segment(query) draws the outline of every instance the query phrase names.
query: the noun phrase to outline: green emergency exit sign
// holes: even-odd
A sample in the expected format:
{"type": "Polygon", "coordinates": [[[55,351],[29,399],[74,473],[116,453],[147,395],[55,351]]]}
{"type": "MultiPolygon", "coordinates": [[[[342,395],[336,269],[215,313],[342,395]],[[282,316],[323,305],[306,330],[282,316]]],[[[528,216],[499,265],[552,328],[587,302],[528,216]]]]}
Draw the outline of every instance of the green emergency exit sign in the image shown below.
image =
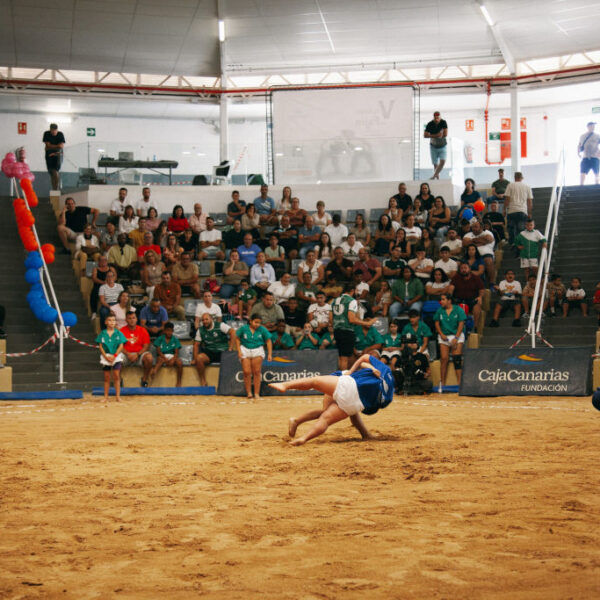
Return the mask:
{"type": "Polygon", "coordinates": [[[489,140],[492,141],[496,141],[500,140],[500,133],[498,132],[490,132],[489,135],[489,140]]]}
{"type": "Polygon", "coordinates": [[[96,129],[91,127],[88,127],[87,130],[87,136],[90,137],[95,137],[96,135],[96,129]]]}

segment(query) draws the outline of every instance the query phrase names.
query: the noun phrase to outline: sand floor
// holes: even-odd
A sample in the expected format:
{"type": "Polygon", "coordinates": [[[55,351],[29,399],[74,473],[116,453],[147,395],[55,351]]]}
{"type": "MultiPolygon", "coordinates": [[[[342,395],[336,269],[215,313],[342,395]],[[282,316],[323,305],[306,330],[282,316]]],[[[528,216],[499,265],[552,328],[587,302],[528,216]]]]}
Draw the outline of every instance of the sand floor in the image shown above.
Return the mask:
{"type": "Polygon", "coordinates": [[[336,424],[322,437],[296,449],[286,445],[286,418],[316,406],[317,398],[264,399],[251,405],[232,398],[126,398],[122,404],[103,405],[91,396],[82,401],[0,403],[0,598],[89,599],[95,598],[360,599],[500,598],[507,599],[600,598],[600,500],[599,453],[600,415],[587,399],[463,399],[453,395],[428,399],[398,397],[390,407],[365,421],[380,439],[362,443],[349,424],[336,424]]]}

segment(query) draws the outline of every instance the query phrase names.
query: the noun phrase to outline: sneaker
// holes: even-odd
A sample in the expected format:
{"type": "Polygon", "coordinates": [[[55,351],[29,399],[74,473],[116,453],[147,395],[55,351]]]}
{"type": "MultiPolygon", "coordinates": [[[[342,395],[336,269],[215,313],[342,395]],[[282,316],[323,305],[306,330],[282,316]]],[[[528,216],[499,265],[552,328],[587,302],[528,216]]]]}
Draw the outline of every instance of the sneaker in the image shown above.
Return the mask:
{"type": "Polygon", "coordinates": [[[91,319],[91,320],[95,320],[97,318],[97,314],[94,312],[93,314],[92,312],[91,319]]]}
{"type": "Polygon", "coordinates": [[[525,312],[526,313],[523,313],[521,318],[526,319],[528,319],[530,317],[529,313],[525,312]]]}
{"type": "Polygon", "coordinates": [[[512,326],[515,327],[519,327],[521,326],[521,322],[520,319],[514,319],[512,323],[512,326]]]}
{"type": "Polygon", "coordinates": [[[142,379],[141,382],[141,387],[146,388],[148,387],[148,382],[142,379]]]}
{"type": "Polygon", "coordinates": [[[499,322],[496,320],[492,320],[489,325],[489,327],[494,328],[498,328],[499,326],[499,322]]]}

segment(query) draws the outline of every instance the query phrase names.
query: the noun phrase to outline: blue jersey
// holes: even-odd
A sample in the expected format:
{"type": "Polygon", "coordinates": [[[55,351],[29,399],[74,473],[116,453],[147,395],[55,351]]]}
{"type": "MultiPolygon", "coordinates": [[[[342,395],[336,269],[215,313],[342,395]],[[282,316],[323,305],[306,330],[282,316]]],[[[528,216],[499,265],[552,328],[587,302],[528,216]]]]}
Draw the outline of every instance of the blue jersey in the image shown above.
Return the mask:
{"type": "MultiPolygon", "coordinates": [[[[350,375],[356,382],[360,399],[364,407],[362,412],[369,415],[374,414],[380,409],[384,408],[393,400],[394,388],[394,380],[391,369],[385,364],[372,356],[370,356],[370,364],[382,374],[378,378],[370,368],[362,368],[358,370],[350,375]]],[[[341,376],[342,371],[336,371],[332,375],[341,376]]]]}

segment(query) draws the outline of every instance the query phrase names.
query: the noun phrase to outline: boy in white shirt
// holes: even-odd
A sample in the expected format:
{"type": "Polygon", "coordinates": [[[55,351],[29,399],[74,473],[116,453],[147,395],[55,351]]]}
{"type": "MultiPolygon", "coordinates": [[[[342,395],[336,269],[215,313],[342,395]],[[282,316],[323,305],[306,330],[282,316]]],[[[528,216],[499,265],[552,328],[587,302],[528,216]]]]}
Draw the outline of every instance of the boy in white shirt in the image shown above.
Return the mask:
{"type": "Polygon", "coordinates": [[[326,296],[324,292],[318,292],[316,296],[317,302],[310,305],[308,309],[308,320],[316,333],[325,332],[333,322],[333,314],[331,305],[326,303],[326,296]]]}
{"type": "Polygon", "coordinates": [[[458,270],[458,266],[456,262],[450,258],[450,249],[447,245],[443,245],[440,250],[440,259],[434,264],[434,268],[440,268],[445,272],[449,279],[452,279],[456,274],[458,270]]]}
{"type": "Polygon", "coordinates": [[[499,319],[503,311],[512,308],[514,315],[512,326],[518,328],[521,324],[520,320],[521,312],[521,306],[520,297],[522,293],[521,283],[515,280],[515,272],[508,269],[505,273],[505,279],[498,285],[498,290],[501,294],[500,300],[494,308],[493,318],[489,327],[499,327],[499,319]]]}

